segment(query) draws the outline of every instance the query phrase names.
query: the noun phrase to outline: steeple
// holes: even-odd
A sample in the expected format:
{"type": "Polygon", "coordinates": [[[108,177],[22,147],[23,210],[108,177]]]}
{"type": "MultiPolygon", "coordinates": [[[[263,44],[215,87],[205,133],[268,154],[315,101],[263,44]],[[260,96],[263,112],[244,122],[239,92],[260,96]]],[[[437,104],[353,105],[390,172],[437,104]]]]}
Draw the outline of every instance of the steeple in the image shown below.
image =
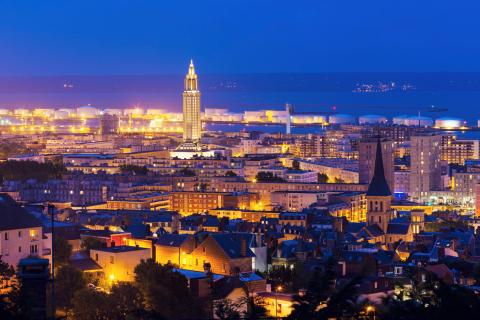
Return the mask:
{"type": "Polygon", "coordinates": [[[391,191],[386,180],[384,171],[382,151],[381,148],[380,136],[378,138],[376,149],[375,165],[374,170],[374,174],[369,186],[366,196],[392,196],[391,191]]]}

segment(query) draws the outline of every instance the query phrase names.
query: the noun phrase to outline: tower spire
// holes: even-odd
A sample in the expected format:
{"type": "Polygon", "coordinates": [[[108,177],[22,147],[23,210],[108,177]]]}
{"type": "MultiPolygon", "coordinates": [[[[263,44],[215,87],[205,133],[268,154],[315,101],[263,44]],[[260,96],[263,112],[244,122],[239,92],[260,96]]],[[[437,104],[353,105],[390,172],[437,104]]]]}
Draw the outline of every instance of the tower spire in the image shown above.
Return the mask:
{"type": "Polygon", "coordinates": [[[197,74],[195,73],[195,69],[192,58],[190,61],[190,62],[187,75],[186,74],[185,81],[185,91],[197,91],[198,89],[198,85],[197,74]]]}
{"type": "Polygon", "coordinates": [[[194,76],[195,74],[195,70],[193,62],[193,59],[190,59],[190,61],[188,75],[194,76]]]}
{"type": "Polygon", "coordinates": [[[367,193],[367,196],[391,196],[391,191],[386,180],[385,176],[381,146],[381,141],[380,136],[378,136],[375,161],[374,174],[369,186],[367,193]]]}

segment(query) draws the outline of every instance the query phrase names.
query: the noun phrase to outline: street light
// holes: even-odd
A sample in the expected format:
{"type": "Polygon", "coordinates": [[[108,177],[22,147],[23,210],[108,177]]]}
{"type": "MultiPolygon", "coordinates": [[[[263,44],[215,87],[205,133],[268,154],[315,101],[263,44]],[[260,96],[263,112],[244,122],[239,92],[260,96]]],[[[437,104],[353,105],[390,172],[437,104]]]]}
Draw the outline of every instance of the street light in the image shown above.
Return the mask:
{"type": "Polygon", "coordinates": [[[372,312],[373,312],[373,320],[377,319],[376,318],[376,312],[375,314],[376,310],[375,307],[371,305],[368,305],[366,308],[366,313],[367,315],[372,312]]]}
{"type": "Polygon", "coordinates": [[[281,285],[280,285],[276,287],[275,292],[275,313],[277,319],[278,317],[278,293],[282,291],[283,289],[281,285]]]}

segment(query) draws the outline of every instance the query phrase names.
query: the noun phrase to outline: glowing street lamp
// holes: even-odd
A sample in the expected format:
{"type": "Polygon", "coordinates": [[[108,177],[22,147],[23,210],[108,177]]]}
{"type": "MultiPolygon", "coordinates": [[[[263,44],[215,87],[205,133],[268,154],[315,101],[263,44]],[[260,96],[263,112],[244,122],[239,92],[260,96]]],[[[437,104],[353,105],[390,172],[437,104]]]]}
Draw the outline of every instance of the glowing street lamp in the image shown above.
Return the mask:
{"type": "Polygon", "coordinates": [[[366,312],[367,316],[368,314],[373,312],[373,320],[377,319],[376,318],[376,312],[375,314],[376,310],[375,307],[371,305],[368,305],[366,308],[366,312]]]}
{"type": "Polygon", "coordinates": [[[278,293],[282,291],[283,289],[284,288],[280,285],[276,287],[275,292],[275,313],[277,319],[278,316],[278,293]]]}

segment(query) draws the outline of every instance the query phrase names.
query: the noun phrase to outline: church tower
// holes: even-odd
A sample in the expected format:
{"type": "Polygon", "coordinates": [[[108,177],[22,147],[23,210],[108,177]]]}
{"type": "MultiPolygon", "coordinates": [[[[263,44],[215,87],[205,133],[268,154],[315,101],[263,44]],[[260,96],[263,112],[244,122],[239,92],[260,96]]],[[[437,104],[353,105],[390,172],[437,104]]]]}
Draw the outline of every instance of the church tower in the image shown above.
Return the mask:
{"type": "Polygon", "coordinates": [[[198,80],[197,75],[195,72],[193,61],[190,61],[189,69],[184,81],[183,104],[183,136],[184,144],[192,144],[195,146],[199,147],[201,136],[201,121],[200,98],[200,92],[198,88],[198,80]]]}
{"type": "Polygon", "coordinates": [[[377,225],[386,234],[389,221],[390,221],[392,212],[391,208],[392,196],[389,186],[385,177],[380,140],[380,137],[377,142],[376,151],[376,157],[375,161],[374,174],[369,186],[366,196],[367,202],[367,225],[377,225]]]}

